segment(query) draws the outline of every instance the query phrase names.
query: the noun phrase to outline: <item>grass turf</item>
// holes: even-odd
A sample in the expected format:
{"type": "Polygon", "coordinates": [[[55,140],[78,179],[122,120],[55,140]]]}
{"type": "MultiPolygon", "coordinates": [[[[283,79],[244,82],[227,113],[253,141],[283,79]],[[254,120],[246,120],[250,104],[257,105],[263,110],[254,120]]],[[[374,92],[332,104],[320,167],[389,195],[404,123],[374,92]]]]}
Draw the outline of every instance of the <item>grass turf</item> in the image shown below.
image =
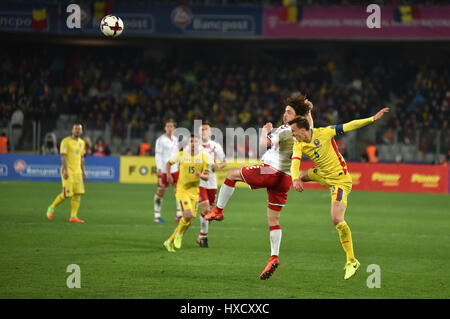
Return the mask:
{"type": "Polygon", "coordinates": [[[350,196],[346,219],[352,231],[355,253],[362,265],[356,276],[347,281],[343,280],[345,255],[330,219],[330,200],[328,191],[306,191],[300,194],[291,191],[281,217],[282,237],[279,268],[269,280],[261,281],[258,277],[268,261],[270,253],[269,233],[266,218],[266,190],[252,191],[246,188],[237,188],[226,209],[224,222],[211,222],[209,232],[210,249],[202,249],[194,242],[200,230],[198,216],[184,237],[182,250],[169,254],[162,245],[176,227],[174,193],[169,190],[164,199],[162,216],[167,223],[153,223],[153,198],[156,185],[141,185],[98,183],[86,183],[87,194],[82,198],[79,217],[86,220],[85,224],[68,223],[70,200],[58,206],[53,221],[48,221],[45,216],[46,209],[60,191],[60,183],[0,181],[0,298],[232,298],[436,298],[450,298],[450,195],[441,195],[353,192],[350,196]],[[81,289],[69,289],[65,282],[71,274],[65,270],[71,264],[78,264],[81,270],[81,289]],[[378,264],[381,270],[381,288],[368,288],[366,282],[371,273],[366,271],[369,264],[378,264]]]}

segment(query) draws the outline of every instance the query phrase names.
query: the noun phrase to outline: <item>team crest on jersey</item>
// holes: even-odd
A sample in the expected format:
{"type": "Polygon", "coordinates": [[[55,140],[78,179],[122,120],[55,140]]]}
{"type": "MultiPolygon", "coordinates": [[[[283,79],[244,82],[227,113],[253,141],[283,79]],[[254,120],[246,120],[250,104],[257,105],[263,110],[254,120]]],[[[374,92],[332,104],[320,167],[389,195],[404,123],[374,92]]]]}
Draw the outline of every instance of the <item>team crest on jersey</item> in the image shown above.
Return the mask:
{"type": "Polygon", "coordinates": [[[315,139],[314,141],[314,145],[319,146],[320,142],[318,139],[315,139]]]}

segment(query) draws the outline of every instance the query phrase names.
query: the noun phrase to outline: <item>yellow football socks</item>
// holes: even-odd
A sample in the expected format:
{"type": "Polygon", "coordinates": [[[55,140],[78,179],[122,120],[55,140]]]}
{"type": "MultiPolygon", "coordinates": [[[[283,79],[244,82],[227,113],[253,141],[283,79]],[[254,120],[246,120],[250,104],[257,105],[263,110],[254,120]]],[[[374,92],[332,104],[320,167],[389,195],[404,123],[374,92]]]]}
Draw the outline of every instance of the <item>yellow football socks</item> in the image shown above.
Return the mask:
{"type": "Polygon", "coordinates": [[[172,242],[173,242],[176,234],[183,235],[186,230],[188,229],[191,224],[191,222],[187,222],[183,216],[179,222],[179,223],[172,235],[170,236],[169,241],[172,242]]]}
{"type": "Polygon", "coordinates": [[[51,205],[52,209],[54,209],[59,205],[66,199],[62,193],[60,194],[59,194],[51,205]]]}
{"type": "Polygon", "coordinates": [[[189,227],[191,223],[192,222],[187,222],[184,218],[184,217],[180,220],[179,224],[180,228],[179,227],[178,233],[181,235],[185,234],[184,233],[189,227]]]}
{"type": "Polygon", "coordinates": [[[355,262],[352,240],[351,232],[349,227],[345,221],[344,221],[335,226],[338,231],[340,240],[343,248],[346,254],[347,261],[354,262],[355,262]]]}
{"type": "Polygon", "coordinates": [[[71,217],[77,217],[78,210],[80,206],[80,204],[81,196],[77,195],[73,195],[71,201],[70,207],[71,205],[71,217]]]}

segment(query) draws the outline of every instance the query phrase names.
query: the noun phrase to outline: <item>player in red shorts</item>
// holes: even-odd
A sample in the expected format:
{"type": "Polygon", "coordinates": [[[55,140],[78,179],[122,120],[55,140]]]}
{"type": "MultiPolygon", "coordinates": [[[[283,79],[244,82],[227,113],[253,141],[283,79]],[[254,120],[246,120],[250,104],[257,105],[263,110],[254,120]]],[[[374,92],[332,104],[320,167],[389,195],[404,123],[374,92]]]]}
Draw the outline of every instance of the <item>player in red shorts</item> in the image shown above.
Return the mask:
{"type": "MultiPolygon", "coordinates": [[[[155,154],[155,158],[157,170],[158,182],[158,189],[154,197],[154,222],[165,222],[165,220],[161,218],[161,209],[164,195],[170,184],[167,180],[167,175],[168,173],[172,175],[174,182],[174,186],[176,186],[179,174],[177,165],[172,165],[170,172],[166,172],[166,164],[179,150],[177,139],[172,135],[175,129],[175,122],[172,120],[168,120],[165,124],[165,134],[161,135],[156,141],[155,154]]],[[[183,216],[177,202],[177,220],[183,216]]]]}
{"type": "Polygon", "coordinates": [[[260,144],[266,143],[268,149],[261,159],[263,164],[235,169],[230,170],[224,183],[220,189],[217,206],[208,214],[204,218],[207,220],[223,220],[223,210],[234,191],[236,182],[241,181],[247,183],[251,189],[266,188],[268,195],[268,207],[267,212],[270,235],[271,252],[271,256],[266,267],[260,275],[261,280],[269,279],[280,263],[278,259],[282,233],[279,221],[280,213],[287,200],[287,195],[292,182],[290,174],[292,148],[294,143],[290,127],[287,123],[298,116],[306,116],[312,123],[311,110],[313,106],[302,94],[298,94],[293,97],[287,99],[283,120],[285,124],[276,129],[272,132],[272,123],[267,123],[263,128],[260,140],[260,144]]]}
{"type": "Polygon", "coordinates": [[[226,161],[225,154],[221,145],[216,142],[211,140],[211,124],[205,120],[200,127],[200,131],[199,134],[201,138],[201,142],[199,148],[200,151],[207,154],[211,163],[211,170],[208,181],[200,180],[199,205],[201,209],[200,224],[200,233],[197,242],[202,248],[209,248],[208,239],[208,235],[209,221],[204,219],[205,215],[210,212],[211,207],[215,206],[217,187],[217,181],[215,171],[224,168],[226,165],[226,161]]]}

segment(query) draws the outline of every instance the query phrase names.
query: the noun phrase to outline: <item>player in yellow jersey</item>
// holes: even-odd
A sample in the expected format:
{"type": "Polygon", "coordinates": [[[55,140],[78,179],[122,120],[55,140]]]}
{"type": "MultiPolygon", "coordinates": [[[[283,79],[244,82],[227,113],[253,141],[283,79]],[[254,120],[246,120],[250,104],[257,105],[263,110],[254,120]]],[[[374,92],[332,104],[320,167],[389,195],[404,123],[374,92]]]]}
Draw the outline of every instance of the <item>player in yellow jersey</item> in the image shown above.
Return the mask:
{"type": "Polygon", "coordinates": [[[358,129],[370,124],[379,119],[390,109],[384,108],[375,115],[366,119],[356,120],[343,124],[319,128],[311,128],[306,118],[302,117],[297,118],[289,122],[292,130],[292,134],[296,140],[294,144],[291,166],[291,173],[294,189],[298,192],[303,191],[303,182],[317,181],[324,186],[329,187],[331,194],[331,219],[338,231],[340,240],[346,255],[347,262],[344,268],[345,272],[344,279],[348,279],[353,276],[360,267],[360,262],[354,257],[353,245],[350,228],[344,220],[344,216],[347,205],[347,198],[352,188],[352,179],[350,175],[345,161],[343,157],[340,153],[334,140],[334,136],[358,129]],[[304,152],[315,164],[315,168],[302,172],[300,170],[301,157],[304,152]]]}
{"type": "Polygon", "coordinates": [[[72,197],[71,202],[71,215],[69,219],[70,222],[76,222],[81,223],[85,222],[77,217],[78,210],[80,206],[81,194],[85,193],[83,178],[87,179],[84,162],[85,143],[81,138],[83,131],[82,125],[78,123],[73,125],[72,131],[72,135],[63,139],[60,146],[60,152],[62,165],[61,169],[61,173],[63,192],[57,196],[53,203],[47,208],[47,219],[52,220],[54,213],[54,209],[69,197],[72,197]]]}
{"type": "MultiPolygon", "coordinates": [[[[181,248],[183,235],[190,226],[193,219],[197,213],[197,204],[199,196],[200,179],[204,180],[208,180],[210,169],[210,161],[208,155],[199,151],[199,140],[196,136],[191,135],[188,148],[175,154],[173,158],[166,163],[168,172],[173,164],[179,163],[179,176],[175,195],[177,201],[180,205],[183,215],[178,225],[173,233],[168,240],[163,243],[164,247],[170,252],[175,252],[175,248],[181,248]]],[[[172,176],[168,173],[167,178],[169,183],[171,183],[172,176]]]]}

